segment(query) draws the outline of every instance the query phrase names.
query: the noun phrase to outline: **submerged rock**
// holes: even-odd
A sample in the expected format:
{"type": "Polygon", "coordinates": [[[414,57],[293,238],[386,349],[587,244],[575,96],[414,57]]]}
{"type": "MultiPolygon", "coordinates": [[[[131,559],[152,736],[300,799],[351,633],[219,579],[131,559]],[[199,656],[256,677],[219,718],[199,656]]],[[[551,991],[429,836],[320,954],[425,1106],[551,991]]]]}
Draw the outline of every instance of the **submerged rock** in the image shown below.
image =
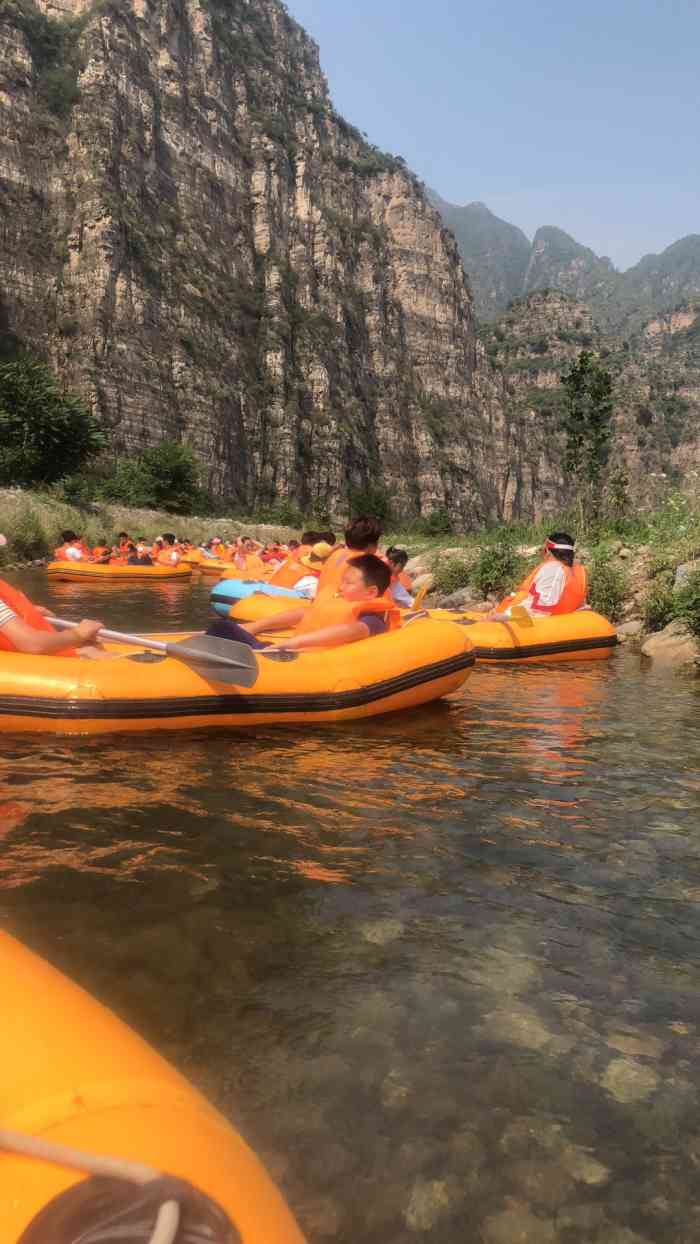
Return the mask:
{"type": "Polygon", "coordinates": [[[616,1101],[627,1104],[645,1100],[657,1089],[659,1081],[657,1073],[647,1066],[640,1064],[629,1058],[618,1058],[611,1061],[601,1079],[601,1084],[616,1101]]]}
{"type": "Polygon", "coordinates": [[[607,1040],[607,1046],[629,1056],[643,1056],[657,1058],[663,1053],[664,1045],[659,1039],[653,1036],[641,1033],[617,1033],[611,1033],[607,1040]]]}
{"type": "Polygon", "coordinates": [[[360,926],[363,938],[373,944],[383,946],[397,939],[403,934],[405,926],[401,921],[394,919],[385,919],[365,923],[360,926]]]}
{"type": "Polygon", "coordinates": [[[526,1204],[512,1201],[509,1208],[486,1219],[482,1229],[482,1236],[485,1244],[556,1244],[559,1237],[553,1222],[534,1215],[526,1204]]]}
{"type": "Polygon", "coordinates": [[[419,1181],[414,1184],[404,1218],[407,1225],[412,1231],[422,1232],[431,1230],[438,1221],[449,1214],[462,1198],[456,1181],[447,1179],[435,1179],[427,1181],[419,1181]]]}
{"type": "Polygon", "coordinates": [[[508,1008],[498,1009],[486,1015],[480,1032],[483,1037],[512,1044],[524,1049],[539,1050],[548,1044],[553,1035],[546,1027],[535,1011],[525,1005],[514,1005],[508,1008]]]}
{"type": "Polygon", "coordinates": [[[597,1160],[591,1153],[579,1146],[571,1144],[564,1146],[559,1156],[559,1160],[562,1166],[575,1181],[591,1186],[600,1186],[608,1182],[610,1175],[609,1168],[597,1160]]]}

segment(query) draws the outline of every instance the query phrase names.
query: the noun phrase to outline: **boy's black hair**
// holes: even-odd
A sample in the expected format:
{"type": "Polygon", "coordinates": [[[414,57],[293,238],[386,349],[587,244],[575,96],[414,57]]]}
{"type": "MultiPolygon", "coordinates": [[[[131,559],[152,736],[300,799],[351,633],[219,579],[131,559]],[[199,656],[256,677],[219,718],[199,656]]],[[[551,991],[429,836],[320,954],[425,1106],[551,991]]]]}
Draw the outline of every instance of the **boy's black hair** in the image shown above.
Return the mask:
{"type": "Polygon", "coordinates": [[[169,545],[174,545],[176,542],[176,537],[173,533],[167,532],[162,534],[162,538],[164,542],[169,545]]]}
{"type": "Polygon", "coordinates": [[[323,532],[319,533],[320,539],[321,540],[333,546],[336,544],[336,537],[333,531],[328,530],[323,532]]]}
{"type": "Polygon", "coordinates": [[[74,541],[78,538],[75,532],[69,529],[68,529],[61,532],[61,542],[65,544],[70,543],[74,541]]]}
{"type": "Polygon", "coordinates": [[[547,540],[555,544],[568,544],[572,546],[572,550],[560,549],[547,549],[551,556],[569,566],[573,566],[574,557],[573,546],[575,542],[573,538],[566,532],[554,532],[547,535],[547,540]]]}
{"type": "Polygon", "coordinates": [[[386,563],[373,554],[364,554],[350,559],[347,564],[353,566],[359,570],[367,587],[376,587],[378,596],[382,596],[388,589],[391,579],[391,573],[386,563]]]}
{"type": "Polygon", "coordinates": [[[146,536],[142,535],[137,537],[137,541],[140,542],[146,542],[147,538],[146,536]]]}
{"type": "Polygon", "coordinates": [[[348,548],[360,552],[364,552],[378,544],[382,534],[382,527],[377,519],[366,515],[362,515],[352,521],[345,531],[345,543],[348,548]]]}
{"type": "Polygon", "coordinates": [[[300,547],[300,541],[293,538],[289,540],[287,547],[290,549],[300,547]]]}
{"type": "Polygon", "coordinates": [[[407,563],[408,559],[408,553],[404,550],[395,546],[392,546],[386,550],[386,558],[393,564],[403,569],[407,563]]]}
{"type": "Polygon", "coordinates": [[[321,538],[320,533],[313,530],[307,530],[302,533],[300,541],[302,545],[313,545],[319,542],[321,538]]]}
{"type": "Polygon", "coordinates": [[[119,531],[121,532],[117,533],[117,538],[120,539],[123,537],[127,539],[129,539],[129,533],[125,531],[119,531]]]}

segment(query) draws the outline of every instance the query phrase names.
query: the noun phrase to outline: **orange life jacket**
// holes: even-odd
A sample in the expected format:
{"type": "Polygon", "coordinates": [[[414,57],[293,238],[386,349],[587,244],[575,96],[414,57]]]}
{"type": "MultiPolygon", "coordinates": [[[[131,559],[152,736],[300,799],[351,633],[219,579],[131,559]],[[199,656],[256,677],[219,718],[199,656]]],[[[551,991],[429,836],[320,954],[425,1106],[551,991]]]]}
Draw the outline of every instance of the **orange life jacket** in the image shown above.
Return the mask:
{"type": "Polygon", "coordinates": [[[157,559],[162,546],[159,543],[155,542],[151,545],[150,554],[153,559],[157,559]]]}
{"type": "Polygon", "coordinates": [[[353,557],[362,556],[357,550],[352,550],[343,545],[336,547],[323,564],[319,581],[319,594],[327,591],[338,592],[347,562],[353,557]]]}
{"type": "Polygon", "coordinates": [[[585,605],[587,592],[587,577],[585,569],[582,564],[576,562],[572,568],[554,558],[546,558],[526,577],[513,594],[506,597],[497,608],[500,613],[514,604],[520,604],[528,598],[532,586],[537,576],[544,566],[556,560],[564,572],[566,583],[560,599],[554,607],[546,610],[546,616],[554,616],[573,612],[585,605]]]}
{"type": "Polygon", "coordinates": [[[63,544],[54,550],[54,560],[80,560],[80,558],[68,558],[67,551],[69,547],[73,548],[77,548],[81,555],[81,558],[87,555],[87,550],[85,550],[83,545],[76,545],[74,541],[69,544],[63,544]]]}
{"type": "MultiPolygon", "coordinates": [[[[35,629],[45,632],[54,633],[54,629],[48,621],[24,594],[4,581],[0,580],[0,601],[9,607],[21,621],[35,629]]],[[[18,651],[9,639],[3,627],[0,631],[0,650],[7,651],[18,651]]],[[[75,649],[66,649],[54,655],[76,655],[75,649]]]]}
{"type": "Polygon", "coordinates": [[[158,553],[156,561],[160,564],[168,566],[173,566],[179,563],[180,557],[175,548],[171,546],[169,546],[158,553]]]}
{"type": "Polygon", "coordinates": [[[315,572],[300,564],[299,559],[295,556],[290,556],[284,563],[273,572],[269,579],[270,584],[282,587],[292,588],[298,580],[307,574],[315,572]]]}
{"type": "Polygon", "coordinates": [[[106,556],[110,551],[107,546],[95,546],[92,550],[92,559],[99,558],[106,556]]]}
{"type": "Polygon", "coordinates": [[[388,629],[396,629],[400,623],[400,613],[392,600],[386,596],[369,598],[361,601],[351,602],[341,597],[324,592],[321,597],[314,600],[295,629],[295,634],[303,634],[330,627],[347,625],[357,621],[364,614],[373,614],[384,615],[388,629]]]}

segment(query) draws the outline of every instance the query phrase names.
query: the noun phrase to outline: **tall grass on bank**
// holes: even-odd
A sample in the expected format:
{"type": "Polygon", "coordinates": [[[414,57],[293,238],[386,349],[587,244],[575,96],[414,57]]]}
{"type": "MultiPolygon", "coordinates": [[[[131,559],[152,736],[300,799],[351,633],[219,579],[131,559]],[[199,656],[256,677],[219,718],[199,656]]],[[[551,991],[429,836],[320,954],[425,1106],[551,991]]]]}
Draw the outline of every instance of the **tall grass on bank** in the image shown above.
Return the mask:
{"type": "Polygon", "coordinates": [[[49,493],[29,492],[18,490],[0,490],[0,530],[7,538],[7,547],[0,549],[0,566],[34,560],[49,559],[60,542],[60,531],[70,528],[82,536],[89,545],[95,545],[104,538],[111,544],[120,530],[126,530],[135,537],[144,536],[150,540],[165,531],[172,531],[198,544],[215,534],[229,540],[242,533],[269,539],[289,537],[297,531],[275,525],[260,525],[251,520],[192,517],[183,518],[161,511],[136,509],[104,504],[81,508],[60,501],[49,493]]]}

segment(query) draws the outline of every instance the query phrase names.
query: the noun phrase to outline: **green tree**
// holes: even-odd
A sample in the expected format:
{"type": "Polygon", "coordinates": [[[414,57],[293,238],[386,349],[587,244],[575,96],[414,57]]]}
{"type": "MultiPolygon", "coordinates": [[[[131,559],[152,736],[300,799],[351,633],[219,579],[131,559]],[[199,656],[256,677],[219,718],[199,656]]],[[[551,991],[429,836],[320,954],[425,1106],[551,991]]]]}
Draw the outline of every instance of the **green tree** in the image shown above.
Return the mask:
{"type": "Polygon", "coordinates": [[[106,499],[119,501],[132,506],[141,506],[164,509],[174,513],[191,513],[200,498],[199,473],[196,459],[188,446],[172,441],[163,441],[159,445],[151,447],[135,458],[123,460],[119,463],[113,476],[102,488],[102,494],[106,499]]]}
{"type": "Polygon", "coordinates": [[[608,458],[613,400],[611,374],[591,351],[582,350],[577,359],[561,377],[564,393],[562,423],[566,439],[565,456],[565,468],[575,482],[581,527],[585,528],[584,517],[586,512],[595,517],[599,510],[601,477],[608,458]]]}
{"type": "Polygon", "coordinates": [[[64,390],[48,366],[28,355],[23,355],[16,360],[0,364],[0,483],[28,486],[53,483],[65,475],[77,472],[89,458],[105,446],[105,439],[97,421],[76,395],[64,390]]]}

